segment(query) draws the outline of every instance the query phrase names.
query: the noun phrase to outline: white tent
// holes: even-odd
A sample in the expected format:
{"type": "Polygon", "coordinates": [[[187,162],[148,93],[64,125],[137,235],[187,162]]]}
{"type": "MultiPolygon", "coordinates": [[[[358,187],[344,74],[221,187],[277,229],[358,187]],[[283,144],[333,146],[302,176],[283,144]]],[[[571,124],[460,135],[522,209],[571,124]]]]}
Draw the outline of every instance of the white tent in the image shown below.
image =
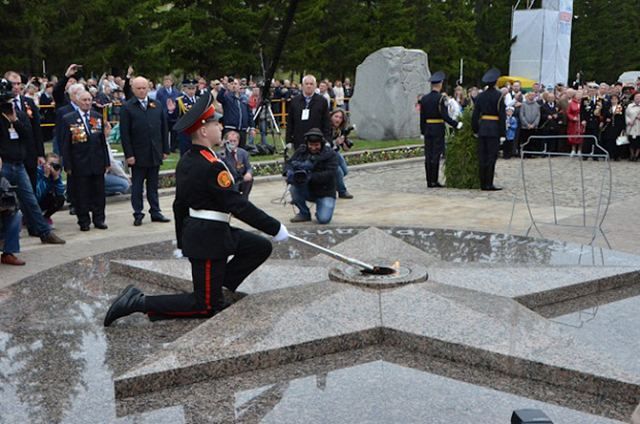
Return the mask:
{"type": "Polygon", "coordinates": [[[510,67],[509,74],[522,76],[542,83],[546,86],[552,86],[558,83],[566,84],[568,80],[569,61],[571,42],[571,30],[573,14],[573,0],[558,0],[543,2],[543,9],[514,10],[511,36],[514,41],[511,48],[510,67]]]}
{"type": "Polygon", "coordinates": [[[640,71],[626,71],[619,76],[617,81],[621,82],[624,84],[632,83],[636,83],[638,79],[639,77],[640,79],[640,71]]]}

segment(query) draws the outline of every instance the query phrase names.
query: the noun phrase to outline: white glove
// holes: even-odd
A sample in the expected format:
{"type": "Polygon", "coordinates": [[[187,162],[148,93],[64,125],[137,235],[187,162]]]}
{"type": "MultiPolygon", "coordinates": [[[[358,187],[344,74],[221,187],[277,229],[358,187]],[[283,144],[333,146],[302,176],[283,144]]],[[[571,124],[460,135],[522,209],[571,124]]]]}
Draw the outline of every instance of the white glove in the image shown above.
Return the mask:
{"type": "Polygon", "coordinates": [[[289,234],[285,225],[281,224],[278,233],[273,237],[274,241],[278,242],[282,242],[287,240],[289,236],[289,234]]]}
{"type": "Polygon", "coordinates": [[[457,126],[456,127],[457,130],[459,130],[463,128],[463,122],[458,122],[457,126]]]}
{"type": "Polygon", "coordinates": [[[498,140],[502,143],[506,141],[506,138],[504,137],[500,137],[500,140],[498,140]]]}
{"type": "Polygon", "coordinates": [[[173,256],[176,258],[183,258],[183,254],[181,249],[175,249],[173,252],[173,256]]]}
{"type": "Polygon", "coordinates": [[[422,140],[424,140],[424,136],[422,133],[420,136],[421,141],[422,140]]]}

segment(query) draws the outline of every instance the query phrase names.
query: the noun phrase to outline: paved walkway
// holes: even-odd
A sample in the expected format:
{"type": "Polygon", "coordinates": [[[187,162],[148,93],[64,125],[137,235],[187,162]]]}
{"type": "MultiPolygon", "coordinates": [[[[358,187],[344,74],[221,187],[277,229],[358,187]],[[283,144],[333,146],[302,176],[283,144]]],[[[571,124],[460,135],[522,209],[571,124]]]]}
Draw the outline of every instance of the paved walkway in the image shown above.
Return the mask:
{"type": "MultiPolygon", "coordinates": [[[[507,233],[513,209],[514,214],[510,233],[524,235],[531,221],[523,202],[519,160],[498,161],[496,183],[506,189],[499,192],[485,192],[474,190],[427,189],[421,159],[353,168],[346,180],[349,189],[356,197],[351,200],[339,200],[332,224],[343,226],[356,225],[413,226],[472,230],[507,233]],[[519,199],[513,208],[514,195],[519,199]]],[[[174,235],[174,224],[149,223],[148,218],[141,227],[133,227],[130,203],[126,201],[112,202],[107,204],[107,222],[110,229],[103,231],[92,229],[87,233],[80,232],[73,216],[64,211],[54,215],[56,232],[68,242],[63,246],[42,245],[38,239],[29,237],[23,230],[21,258],[27,261],[26,267],[0,266],[0,288],[57,265],[95,254],[146,243],[172,239],[174,235]]],[[[640,164],[627,162],[614,162],[612,199],[603,227],[613,249],[634,253],[640,252],[640,226],[634,221],[640,206],[640,192],[638,188],[640,164]]],[[[593,216],[597,206],[602,173],[605,169],[604,162],[581,162],[576,158],[555,158],[551,163],[554,171],[556,210],[557,221],[564,224],[580,224],[583,218],[582,197],[579,179],[581,163],[586,183],[585,197],[588,208],[587,217],[593,216]]],[[[552,221],[553,215],[548,163],[546,159],[533,159],[524,162],[532,211],[537,219],[552,221]]],[[[285,189],[284,182],[268,178],[255,184],[251,197],[254,203],[285,223],[294,214],[291,205],[284,205],[280,202],[285,189]]],[[[586,243],[590,242],[590,231],[546,225],[540,227],[545,238],[586,243]]],[[[172,216],[171,207],[173,196],[169,190],[166,196],[161,197],[161,207],[168,216],[172,216]]],[[[606,247],[602,237],[596,239],[595,245],[606,247]]]]}

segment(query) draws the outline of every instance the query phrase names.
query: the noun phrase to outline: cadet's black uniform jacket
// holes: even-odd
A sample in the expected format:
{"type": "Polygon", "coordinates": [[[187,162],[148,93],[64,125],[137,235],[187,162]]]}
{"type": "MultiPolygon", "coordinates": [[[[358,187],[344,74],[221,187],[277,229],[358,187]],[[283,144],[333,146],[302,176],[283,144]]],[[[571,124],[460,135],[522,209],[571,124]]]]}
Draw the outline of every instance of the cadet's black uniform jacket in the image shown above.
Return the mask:
{"type": "Polygon", "coordinates": [[[191,149],[182,156],[176,168],[176,196],[173,206],[178,247],[186,257],[197,259],[218,259],[225,258],[234,253],[237,245],[236,235],[228,223],[189,217],[189,209],[217,211],[231,214],[245,223],[270,235],[276,235],[280,228],[280,223],[247,200],[233,187],[233,178],[224,164],[213,152],[205,147],[194,144],[191,149]]]}
{"type": "Polygon", "coordinates": [[[90,111],[89,129],[78,111],[74,111],[67,114],[63,117],[63,124],[61,146],[62,154],[64,159],[63,164],[66,172],[72,171],[72,175],[75,177],[98,175],[104,175],[106,167],[110,165],[108,149],[104,134],[104,123],[101,115],[94,111],[90,111]]]}
{"type": "Polygon", "coordinates": [[[138,98],[134,97],[125,103],[120,113],[120,130],[125,158],[135,157],[135,167],[156,167],[161,165],[163,160],[163,154],[169,154],[167,118],[162,106],[149,98],[147,108],[143,109],[138,98]]]}
{"type": "Polygon", "coordinates": [[[503,99],[501,93],[494,87],[490,87],[479,95],[476,100],[472,117],[472,130],[480,137],[485,137],[498,138],[505,135],[506,127],[505,121],[506,115],[503,99]]]}
{"type": "Polygon", "coordinates": [[[440,138],[445,136],[445,122],[455,128],[458,123],[449,116],[447,107],[445,103],[445,97],[437,91],[433,90],[428,94],[422,97],[420,101],[420,123],[421,133],[427,138],[436,137],[440,138]]]}

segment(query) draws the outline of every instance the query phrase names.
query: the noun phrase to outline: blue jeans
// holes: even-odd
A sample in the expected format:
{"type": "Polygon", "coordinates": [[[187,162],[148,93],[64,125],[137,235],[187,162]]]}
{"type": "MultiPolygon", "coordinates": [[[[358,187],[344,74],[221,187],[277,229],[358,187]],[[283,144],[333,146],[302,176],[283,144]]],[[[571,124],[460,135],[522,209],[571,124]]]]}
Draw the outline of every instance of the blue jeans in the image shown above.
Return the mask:
{"type": "Polygon", "coordinates": [[[48,235],[51,231],[50,227],[43,217],[42,211],[35,196],[29,177],[23,164],[10,163],[4,162],[1,173],[13,186],[16,186],[16,192],[20,204],[20,208],[25,217],[30,232],[42,237],[48,235]]]}
{"type": "Polygon", "coordinates": [[[266,119],[261,119],[259,122],[259,128],[261,136],[261,144],[268,144],[267,137],[267,123],[266,119]]]}
{"type": "Polygon", "coordinates": [[[105,195],[108,196],[114,195],[119,193],[123,194],[128,192],[130,187],[129,182],[126,178],[112,174],[108,173],[104,175],[105,195]]]}
{"type": "Polygon", "coordinates": [[[347,192],[347,189],[344,182],[344,177],[348,175],[348,169],[346,161],[342,155],[337,151],[338,164],[336,176],[337,176],[337,190],[339,194],[343,194],[347,192]]]}
{"type": "Polygon", "coordinates": [[[0,219],[1,223],[0,228],[0,240],[4,240],[3,253],[10,254],[18,253],[20,251],[19,238],[21,227],[22,215],[20,211],[11,214],[5,213],[0,214],[0,219]]]}
{"type": "Polygon", "coordinates": [[[316,203],[316,218],[319,224],[326,224],[330,222],[335,208],[336,199],[333,197],[315,197],[310,194],[308,184],[302,185],[291,185],[290,190],[292,197],[292,202],[299,210],[300,215],[307,217],[311,216],[310,211],[306,204],[307,201],[316,203]]]}

